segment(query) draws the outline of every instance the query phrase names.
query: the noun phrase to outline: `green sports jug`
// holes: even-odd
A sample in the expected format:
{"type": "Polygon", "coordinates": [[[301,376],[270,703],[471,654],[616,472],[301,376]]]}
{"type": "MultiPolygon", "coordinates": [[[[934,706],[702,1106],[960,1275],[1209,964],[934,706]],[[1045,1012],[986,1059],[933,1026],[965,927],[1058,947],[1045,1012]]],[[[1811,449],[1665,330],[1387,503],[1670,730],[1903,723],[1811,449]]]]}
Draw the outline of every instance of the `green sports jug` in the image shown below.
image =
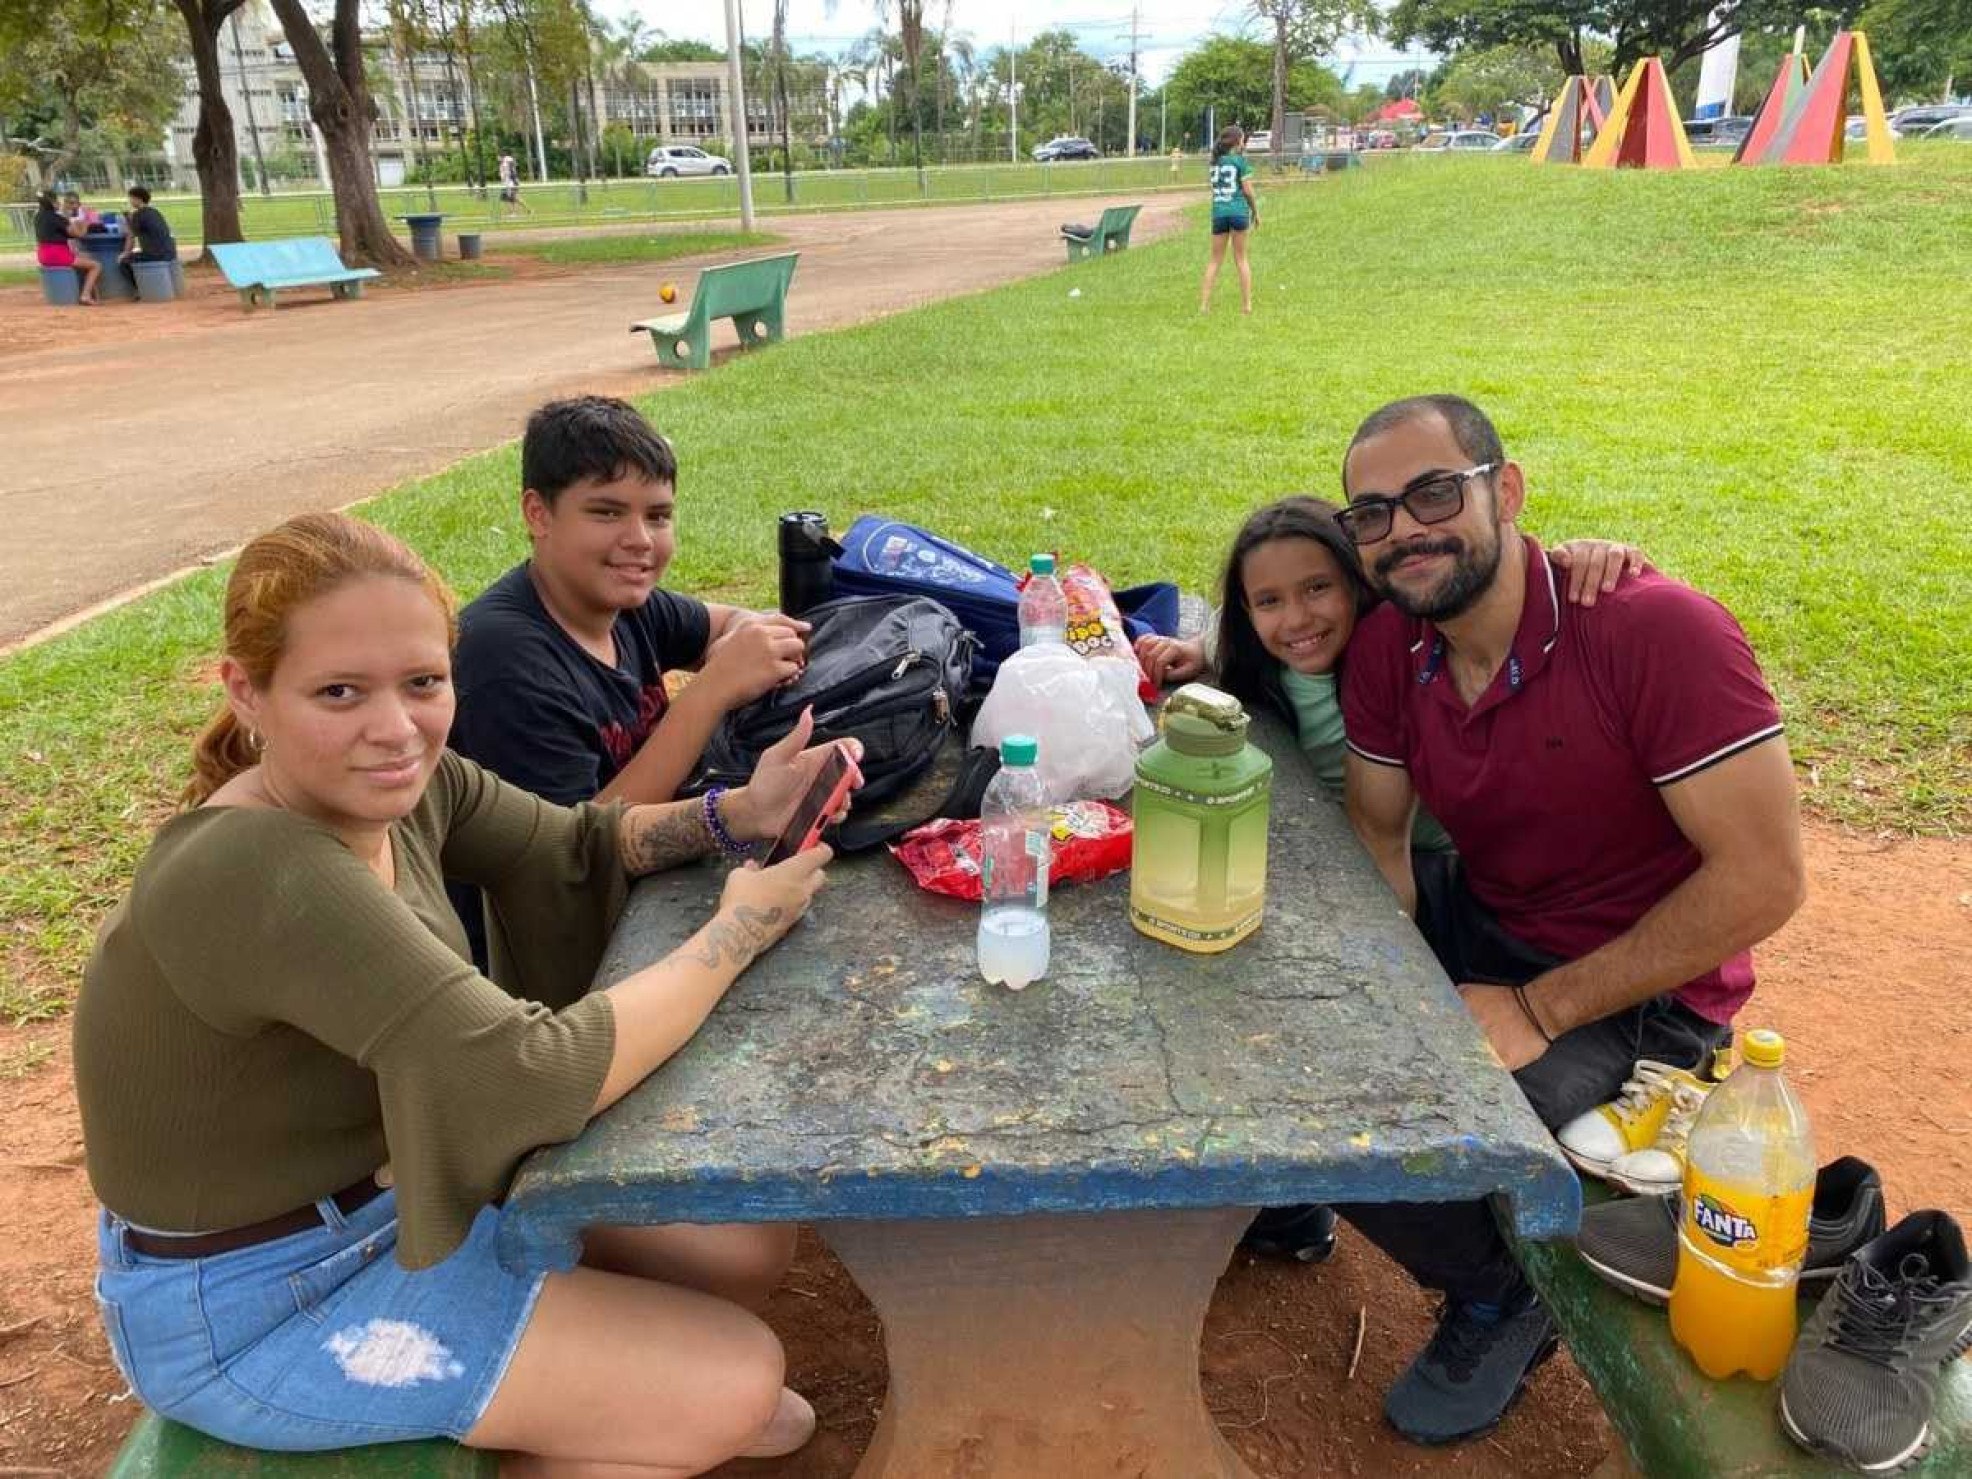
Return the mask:
{"type": "Polygon", "coordinates": [[[1161,738],[1140,756],[1136,769],[1131,894],[1131,921],[1143,933],[1196,953],[1217,953],[1236,944],[1259,927],[1264,902],[1272,760],[1246,740],[1248,717],[1237,700],[1209,686],[1195,683],[1183,686],[1165,702],[1161,738]]]}

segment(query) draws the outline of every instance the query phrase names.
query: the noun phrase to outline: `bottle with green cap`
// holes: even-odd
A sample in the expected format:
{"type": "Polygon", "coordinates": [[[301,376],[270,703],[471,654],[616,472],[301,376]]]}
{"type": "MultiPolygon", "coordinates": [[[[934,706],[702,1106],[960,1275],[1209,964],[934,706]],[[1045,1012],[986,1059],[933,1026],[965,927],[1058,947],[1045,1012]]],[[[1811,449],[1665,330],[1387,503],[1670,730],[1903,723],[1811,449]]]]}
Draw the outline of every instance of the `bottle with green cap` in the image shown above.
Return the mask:
{"type": "Polygon", "coordinates": [[[1028,578],[1022,588],[1018,605],[1019,640],[1022,647],[1044,643],[1065,644],[1067,612],[1065,595],[1057,578],[1055,556],[1048,553],[1037,553],[1030,557],[1028,578]]]}
{"type": "Polygon", "coordinates": [[[1805,1109],[1784,1079],[1785,1043],[1779,1034],[1762,1028],[1743,1035],[1741,1065],[1708,1097],[1689,1134],[1680,1212],[1677,1268],[1669,1305],[1672,1335],[1705,1374],[1718,1380],[1742,1371],[1758,1380],[1770,1380],[1783,1370],[1796,1337],[1796,1284],[1807,1250],[1816,1171],[1815,1151],[1805,1109]]]}
{"type": "Polygon", "coordinates": [[[1046,975],[1051,953],[1051,936],[1046,912],[1052,851],[1049,811],[1037,765],[1038,745],[1035,737],[1008,734],[1000,744],[1001,767],[987,787],[981,802],[981,863],[982,907],[977,936],[978,963],[985,980],[1017,990],[1046,975]]]}
{"type": "Polygon", "coordinates": [[[1131,920],[1142,932],[1195,953],[1213,953],[1230,948],[1259,927],[1265,895],[1272,759],[1247,741],[1248,716],[1235,698],[1205,684],[1192,683],[1179,688],[1164,704],[1161,738],[1138,758],[1133,804],[1131,920]]]}

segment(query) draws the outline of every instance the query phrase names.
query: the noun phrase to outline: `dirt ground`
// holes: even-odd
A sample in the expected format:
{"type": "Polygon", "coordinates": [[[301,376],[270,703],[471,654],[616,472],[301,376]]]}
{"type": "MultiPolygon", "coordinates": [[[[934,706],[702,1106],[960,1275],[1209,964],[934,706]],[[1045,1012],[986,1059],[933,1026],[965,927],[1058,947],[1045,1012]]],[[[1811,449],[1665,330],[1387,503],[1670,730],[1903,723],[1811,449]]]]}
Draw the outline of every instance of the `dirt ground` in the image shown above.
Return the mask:
{"type": "MultiPolygon", "coordinates": [[[[649,339],[626,328],[664,311],[656,287],[674,280],[684,302],[703,259],[571,269],[497,252],[489,259],[512,274],[499,281],[453,281],[375,288],[361,301],[332,301],[324,288],[285,293],[276,312],[248,315],[214,270],[192,266],[188,300],[159,306],[111,302],[91,311],[45,307],[36,286],[0,288],[0,506],[11,535],[0,547],[0,647],[117,594],[231,548],[287,514],[353,502],[518,435],[528,410],[557,394],[639,394],[683,378],[658,368],[649,339]]],[[[764,227],[802,254],[789,299],[790,334],[844,326],[1066,265],[1056,227],[1099,210],[1102,200],[1056,199],[766,220],[764,227]]],[[[1152,239],[1175,224],[1178,199],[1147,198],[1135,235],[1152,239]]],[[[724,324],[714,344],[734,342],[724,324]]]]}
{"type": "MultiPolygon", "coordinates": [[[[1745,1022],[1777,1026],[1790,1037],[1790,1072],[1810,1106],[1821,1158],[1858,1153],[1884,1172],[1893,1218],[1923,1205],[1972,1216],[1972,1092],[1963,1071],[1972,1032],[1964,1011],[1972,949],[1972,842],[1873,838],[1812,822],[1808,829],[1809,903],[1759,955],[1761,983],[1745,1022]]],[[[1436,1475],[1554,1479],[1591,1473],[1612,1441],[1593,1396],[1565,1358],[1551,1362],[1496,1434],[1446,1451],[1405,1446],[1381,1424],[1380,1394],[1429,1333],[1428,1302],[1376,1253],[1348,1235],[1333,1261],[1312,1271],[1236,1260],[1222,1282],[1206,1328],[1203,1362],[1205,1393],[1230,1441],[1261,1476],[1436,1475]],[[1359,1312],[1367,1312],[1363,1353],[1354,1380],[1346,1380],[1359,1312]]],[[[108,1357],[91,1302],[93,1203],[86,1183],[64,1023],[0,1031],[0,1425],[0,1473],[82,1479],[102,1472],[136,1411],[108,1357]]],[[[743,1470],[784,1479],[834,1479],[851,1473],[884,1398],[883,1348],[875,1317],[837,1263],[806,1236],[795,1270],[768,1313],[789,1347],[791,1380],[816,1403],[823,1429],[800,1456],[743,1470]]]]}

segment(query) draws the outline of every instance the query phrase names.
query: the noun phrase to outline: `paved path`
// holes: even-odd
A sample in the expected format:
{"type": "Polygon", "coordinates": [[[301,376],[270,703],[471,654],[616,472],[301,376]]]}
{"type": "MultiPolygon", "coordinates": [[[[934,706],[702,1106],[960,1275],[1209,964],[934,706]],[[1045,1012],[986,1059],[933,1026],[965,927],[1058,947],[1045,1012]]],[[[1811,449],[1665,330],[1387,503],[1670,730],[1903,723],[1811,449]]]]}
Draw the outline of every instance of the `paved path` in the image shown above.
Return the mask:
{"type": "MultiPolygon", "coordinates": [[[[0,546],[0,647],[236,544],[290,513],[347,504],[516,436],[530,408],[559,394],[646,392],[682,378],[658,370],[647,338],[626,333],[628,323],[658,311],[654,284],[669,277],[688,289],[694,263],[670,262],[435,290],[384,293],[346,304],[304,292],[272,314],[244,315],[230,293],[157,309],[105,306],[70,342],[21,349],[0,362],[0,517],[9,536],[0,546]]],[[[1055,226],[1091,209],[1087,202],[1052,200],[771,220],[766,226],[803,253],[789,302],[792,335],[838,327],[1064,266],[1055,226]]],[[[1151,197],[1136,228],[1139,240],[1170,229],[1181,201],[1151,197]]],[[[30,289],[8,294],[2,312],[46,313],[30,289]]]]}

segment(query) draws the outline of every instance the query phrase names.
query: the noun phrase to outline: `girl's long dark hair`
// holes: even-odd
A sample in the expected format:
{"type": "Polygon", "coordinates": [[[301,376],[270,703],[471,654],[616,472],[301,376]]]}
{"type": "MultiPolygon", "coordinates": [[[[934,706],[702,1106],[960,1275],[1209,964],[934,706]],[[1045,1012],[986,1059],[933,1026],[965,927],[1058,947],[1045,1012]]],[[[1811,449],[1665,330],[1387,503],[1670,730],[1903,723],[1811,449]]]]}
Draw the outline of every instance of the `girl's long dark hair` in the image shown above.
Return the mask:
{"type": "Polygon", "coordinates": [[[1358,615],[1368,611],[1377,601],[1362,571],[1354,546],[1335,519],[1336,506],[1308,495],[1290,496],[1256,510],[1242,525],[1229,551],[1222,580],[1217,649],[1218,686],[1240,700],[1250,713],[1267,706],[1290,720],[1293,714],[1279,675],[1280,661],[1266,651],[1251,621],[1242,571],[1244,558],[1262,545],[1285,539],[1308,539],[1324,547],[1333,557],[1351,591],[1358,615]]]}
{"type": "Polygon", "coordinates": [[[1226,154],[1236,149],[1244,142],[1245,134],[1239,127],[1229,125],[1220,131],[1212,151],[1211,160],[1215,164],[1226,154]]]}

